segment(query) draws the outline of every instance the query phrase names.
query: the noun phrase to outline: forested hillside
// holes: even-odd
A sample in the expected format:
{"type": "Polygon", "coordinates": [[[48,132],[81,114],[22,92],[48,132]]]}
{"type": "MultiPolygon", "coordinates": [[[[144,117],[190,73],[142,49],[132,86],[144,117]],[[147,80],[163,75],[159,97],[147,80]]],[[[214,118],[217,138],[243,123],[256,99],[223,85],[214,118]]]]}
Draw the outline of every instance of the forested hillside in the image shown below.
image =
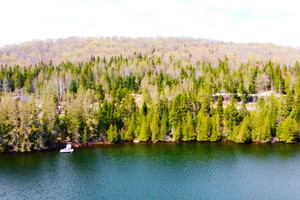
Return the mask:
{"type": "Polygon", "coordinates": [[[51,62],[56,65],[63,61],[69,61],[73,63],[84,62],[88,62],[91,55],[99,55],[108,57],[121,55],[126,56],[130,56],[135,52],[140,52],[144,55],[150,56],[154,50],[155,54],[167,58],[171,56],[175,58],[189,59],[193,64],[199,60],[209,62],[213,64],[218,64],[218,59],[227,56],[233,64],[240,64],[249,62],[253,64],[257,61],[266,61],[271,60],[276,63],[292,65],[296,60],[300,60],[300,49],[296,49],[288,47],[277,46],[273,44],[265,44],[251,43],[247,44],[225,43],[220,41],[216,41],[204,39],[184,38],[175,37],[163,38],[159,37],[155,38],[149,38],[103,37],[98,38],[94,37],[83,38],[73,37],[68,38],[42,41],[32,41],[17,45],[9,45],[0,49],[0,65],[7,65],[12,66],[17,65],[24,66],[28,66],[32,64],[38,64],[41,60],[47,63],[51,62]]]}
{"type": "Polygon", "coordinates": [[[76,143],[86,144],[90,142],[103,142],[107,141],[113,143],[136,140],[146,142],[169,141],[231,141],[239,143],[256,142],[271,142],[276,136],[281,142],[292,143],[299,139],[300,109],[300,67],[298,61],[288,64],[280,64],[273,61],[235,64],[234,59],[226,57],[213,63],[201,60],[197,60],[188,54],[168,54],[158,53],[151,47],[152,51],[148,53],[135,53],[108,57],[102,56],[90,56],[87,62],[62,62],[58,64],[49,61],[23,67],[17,66],[2,66],[0,72],[1,93],[0,110],[0,145],[1,151],[27,151],[43,149],[47,147],[53,147],[57,142],[69,139],[76,143]],[[257,96],[257,102],[253,102],[253,96],[257,96]],[[247,109],[251,103],[255,109],[247,109]],[[272,93],[269,97],[266,92],[272,93]]]}

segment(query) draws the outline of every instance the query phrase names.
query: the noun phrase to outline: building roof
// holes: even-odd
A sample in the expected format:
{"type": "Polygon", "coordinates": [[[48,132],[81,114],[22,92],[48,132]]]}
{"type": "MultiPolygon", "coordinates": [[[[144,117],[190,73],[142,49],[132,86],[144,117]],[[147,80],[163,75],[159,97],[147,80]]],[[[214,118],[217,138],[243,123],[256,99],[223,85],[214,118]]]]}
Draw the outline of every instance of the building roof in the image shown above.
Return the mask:
{"type": "Polygon", "coordinates": [[[19,96],[15,97],[15,99],[22,100],[24,102],[28,103],[30,100],[30,96],[26,95],[21,95],[23,96],[19,96]]]}

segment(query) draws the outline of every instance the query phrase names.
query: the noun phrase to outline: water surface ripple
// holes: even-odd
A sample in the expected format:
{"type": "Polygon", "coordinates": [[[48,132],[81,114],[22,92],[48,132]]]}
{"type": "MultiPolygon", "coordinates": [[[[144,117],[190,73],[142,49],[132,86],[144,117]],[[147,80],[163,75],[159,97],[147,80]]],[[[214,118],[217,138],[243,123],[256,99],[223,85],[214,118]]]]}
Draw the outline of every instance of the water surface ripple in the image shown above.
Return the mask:
{"type": "Polygon", "coordinates": [[[117,145],[77,148],[73,154],[61,154],[57,151],[48,152],[28,153],[0,154],[0,199],[299,199],[300,193],[300,144],[286,145],[288,144],[262,145],[249,144],[245,145],[217,143],[195,143],[167,144],[163,143],[151,144],[123,144],[117,145]]]}

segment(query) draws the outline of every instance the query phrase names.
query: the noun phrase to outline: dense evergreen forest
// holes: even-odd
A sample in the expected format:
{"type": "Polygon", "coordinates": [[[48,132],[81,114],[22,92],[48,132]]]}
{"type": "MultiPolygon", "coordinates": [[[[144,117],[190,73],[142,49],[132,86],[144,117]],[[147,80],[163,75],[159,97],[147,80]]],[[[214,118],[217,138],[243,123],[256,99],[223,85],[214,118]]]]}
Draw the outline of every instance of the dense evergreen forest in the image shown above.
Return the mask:
{"type": "Polygon", "coordinates": [[[190,57],[184,59],[174,56],[157,55],[154,48],[151,54],[134,53],[128,56],[95,57],[91,56],[89,61],[80,63],[63,62],[59,64],[41,62],[37,64],[24,67],[3,65],[0,70],[1,95],[0,108],[0,151],[25,151],[38,150],[53,146],[61,141],[70,140],[75,143],[86,144],[92,142],[106,142],[115,143],[134,140],[142,142],[173,141],[231,141],[239,143],[248,143],[253,142],[266,143],[277,140],[287,143],[295,143],[299,137],[300,113],[300,67],[298,62],[288,65],[277,64],[271,61],[250,63],[232,64],[226,56],[214,64],[202,61],[191,62],[190,57]]]}

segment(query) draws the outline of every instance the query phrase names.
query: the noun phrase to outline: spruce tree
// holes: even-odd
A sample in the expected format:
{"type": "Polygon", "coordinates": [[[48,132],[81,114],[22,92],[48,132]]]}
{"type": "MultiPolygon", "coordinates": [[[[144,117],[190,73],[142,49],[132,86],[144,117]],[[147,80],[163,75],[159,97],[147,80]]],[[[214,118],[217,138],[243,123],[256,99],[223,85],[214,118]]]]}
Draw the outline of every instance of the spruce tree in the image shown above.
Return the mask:
{"type": "Polygon", "coordinates": [[[176,141],[180,141],[182,137],[181,122],[179,122],[176,127],[175,131],[173,135],[173,140],[176,141]]]}
{"type": "Polygon", "coordinates": [[[220,123],[221,122],[223,122],[223,112],[224,114],[223,105],[223,97],[220,95],[218,98],[217,103],[216,112],[219,116],[220,123]]]}
{"type": "Polygon", "coordinates": [[[142,107],[141,112],[143,116],[146,116],[148,111],[148,108],[146,103],[144,100],[142,107]]]}
{"type": "Polygon", "coordinates": [[[118,134],[116,125],[111,124],[107,132],[107,138],[109,142],[114,143],[118,142],[118,134]]]}
{"type": "Polygon", "coordinates": [[[265,114],[265,109],[260,109],[262,110],[256,112],[254,120],[253,124],[254,122],[254,127],[252,133],[251,138],[253,142],[257,142],[261,141],[262,137],[262,128],[264,124],[265,114]]]}
{"type": "Polygon", "coordinates": [[[229,135],[231,131],[232,132],[235,126],[239,125],[240,121],[241,123],[242,118],[239,111],[236,107],[235,105],[235,101],[232,99],[231,103],[227,105],[224,112],[225,122],[225,126],[229,133],[229,135]]]}
{"type": "Polygon", "coordinates": [[[147,121],[147,117],[145,115],[143,118],[142,116],[141,128],[139,136],[139,140],[141,141],[148,142],[150,138],[150,133],[149,126],[147,121]]]}
{"type": "Polygon", "coordinates": [[[186,118],[182,124],[182,140],[185,141],[190,141],[195,139],[195,132],[193,122],[192,116],[190,112],[188,112],[186,118]]]}
{"type": "Polygon", "coordinates": [[[250,142],[251,140],[251,136],[252,126],[250,116],[249,118],[248,116],[244,118],[240,126],[239,132],[238,133],[234,139],[235,142],[240,143],[250,142]]]}
{"type": "Polygon", "coordinates": [[[295,102],[293,110],[292,109],[291,115],[299,124],[300,122],[300,94],[298,94],[295,102]]]}
{"type": "Polygon", "coordinates": [[[105,95],[102,84],[99,82],[96,88],[96,91],[98,99],[102,102],[104,100],[105,96],[105,95]]]}
{"type": "Polygon", "coordinates": [[[31,75],[28,75],[25,81],[24,86],[25,87],[27,92],[29,93],[33,93],[34,91],[33,84],[32,83],[32,79],[31,75]]]}
{"type": "Polygon", "coordinates": [[[197,141],[209,141],[210,139],[211,134],[212,130],[211,118],[207,114],[203,114],[199,120],[201,121],[201,124],[199,128],[197,137],[197,141]]]}
{"type": "Polygon", "coordinates": [[[201,107],[201,112],[205,113],[206,114],[210,114],[210,102],[208,98],[209,97],[205,97],[202,102],[201,107]]]}
{"type": "Polygon", "coordinates": [[[275,98],[273,94],[272,94],[270,98],[270,101],[268,107],[269,116],[270,120],[271,128],[271,132],[274,136],[275,135],[277,126],[278,118],[278,112],[279,108],[278,104],[279,104],[277,99],[275,98]]]}
{"type": "Polygon", "coordinates": [[[135,119],[136,121],[134,114],[132,114],[130,120],[129,119],[128,129],[125,134],[125,135],[124,139],[129,141],[134,139],[135,122],[135,119]]]}
{"type": "Polygon", "coordinates": [[[271,124],[269,116],[266,116],[264,122],[264,124],[262,128],[261,135],[261,139],[266,142],[270,142],[272,141],[271,128],[271,124]]]}
{"type": "Polygon", "coordinates": [[[168,118],[168,114],[167,109],[166,109],[163,114],[161,121],[160,120],[161,125],[160,128],[161,126],[160,131],[159,140],[163,140],[168,133],[169,133],[168,118]]]}
{"type": "Polygon", "coordinates": [[[159,134],[160,134],[159,123],[159,115],[156,111],[153,116],[153,118],[151,124],[152,135],[151,139],[152,141],[156,141],[160,139],[159,134]]]}
{"type": "Polygon", "coordinates": [[[222,127],[220,121],[221,123],[220,116],[219,114],[215,114],[212,118],[212,132],[210,137],[210,141],[213,142],[219,141],[221,139],[222,133],[222,127]]]}
{"type": "Polygon", "coordinates": [[[298,138],[298,130],[297,121],[293,118],[290,116],[281,123],[278,127],[277,133],[277,137],[278,137],[280,141],[287,143],[294,143],[298,138]]]}
{"type": "Polygon", "coordinates": [[[181,115],[180,103],[181,99],[181,95],[177,95],[173,101],[172,100],[171,107],[169,115],[170,122],[172,127],[174,128],[176,124],[180,121],[182,116],[181,115]]]}

